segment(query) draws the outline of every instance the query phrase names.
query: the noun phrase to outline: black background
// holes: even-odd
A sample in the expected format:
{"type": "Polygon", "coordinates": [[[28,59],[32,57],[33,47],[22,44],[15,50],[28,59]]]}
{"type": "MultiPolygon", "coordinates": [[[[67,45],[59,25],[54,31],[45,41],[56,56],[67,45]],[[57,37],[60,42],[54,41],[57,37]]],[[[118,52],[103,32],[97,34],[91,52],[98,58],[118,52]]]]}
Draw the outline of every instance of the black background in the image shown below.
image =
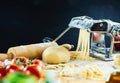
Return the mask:
{"type": "MultiPolygon", "coordinates": [[[[70,21],[72,17],[81,16],[86,15],[91,17],[95,19],[110,19],[114,21],[120,22],[120,4],[119,0],[0,0],[0,52],[6,52],[8,48],[13,46],[20,45],[43,42],[42,41],[42,39],[45,37],[49,37],[53,39],[55,39],[63,30],[67,28],[70,21]]],[[[74,29],[76,30],[70,30],[63,38],[58,41],[59,44],[65,43],[69,43],[74,44],[76,45],[78,33],[78,30],[74,29]]]]}

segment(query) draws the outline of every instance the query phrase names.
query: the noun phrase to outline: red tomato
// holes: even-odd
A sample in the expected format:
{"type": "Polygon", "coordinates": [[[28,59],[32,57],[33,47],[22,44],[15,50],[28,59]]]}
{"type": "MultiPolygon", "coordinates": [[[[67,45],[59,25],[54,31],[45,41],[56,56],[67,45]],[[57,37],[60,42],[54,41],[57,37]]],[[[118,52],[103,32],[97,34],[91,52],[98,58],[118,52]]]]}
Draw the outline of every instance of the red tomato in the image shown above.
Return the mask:
{"type": "Polygon", "coordinates": [[[27,75],[35,75],[39,80],[42,76],[43,78],[43,71],[42,67],[36,64],[30,64],[32,65],[28,65],[25,69],[26,70],[24,70],[27,75]]]}
{"type": "Polygon", "coordinates": [[[6,67],[6,72],[7,74],[10,73],[18,71],[23,71],[24,70],[24,66],[23,65],[19,65],[11,64],[6,67]]]}
{"type": "Polygon", "coordinates": [[[4,66],[0,66],[0,79],[4,77],[5,75],[6,77],[6,70],[2,67],[4,66]]]}
{"type": "Polygon", "coordinates": [[[101,35],[99,33],[95,33],[94,31],[93,36],[93,38],[94,42],[98,42],[99,40],[101,35]]]}
{"type": "Polygon", "coordinates": [[[41,60],[37,59],[34,59],[32,62],[32,64],[36,64],[42,67],[43,69],[43,64],[41,60]]]}
{"type": "MultiPolygon", "coordinates": [[[[120,43],[115,43],[114,46],[116,51],[120,51],[120,43]]],[[[114,38],[115,41],[120,41],[120,37],[116,36],[114,38]]]]}
{"type": "Polygon", "coordinates": [[[25,57],[17,57],[13,59],[13,63],[16,64],[26,64],[28,61],[29,60],[25,57]]]}

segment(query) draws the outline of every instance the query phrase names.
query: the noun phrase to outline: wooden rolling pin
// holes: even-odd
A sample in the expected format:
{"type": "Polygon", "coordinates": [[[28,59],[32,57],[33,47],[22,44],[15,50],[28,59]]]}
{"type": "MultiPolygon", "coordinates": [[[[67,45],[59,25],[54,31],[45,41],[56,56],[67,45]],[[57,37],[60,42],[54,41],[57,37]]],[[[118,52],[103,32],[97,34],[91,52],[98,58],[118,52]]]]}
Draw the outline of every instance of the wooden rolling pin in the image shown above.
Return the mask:
{"type": "Polygon", "coordinates": [[[33,58],[43,58],[41,56],[43,51],[48,47],[50,46],[59,45],[55,42],[50,42],[46,43],[41,43],[26,45],[24,45],[12,47],[9,48],[6,54],[2,53],[0,55],[0,60],[2,61],[6,59],[13,59],[15,57],[19,57],[24,56],[24,57],[32,59],[33,58]]]}
{"type": "MultiPolygon", "coordinates": [[[[20,46],[10,47],[7,52],[7,54],[5,54],[1,53],[0,56],[0,61],[2,61],[6,59],[13,59],[15,57],[23,57],[23,56],[27,58],[32,59],[37,58],[42,59],[42,54],[43,52],[47,47],[59,45],[55,42],[49,42],[47,43],[40,43],[36,44],[24,45],[20,46]]],[[[63,46],[69,50],[74,47],[73,46],[73,45],[68,44],[64,44],[61,46],[63,46]]]]}

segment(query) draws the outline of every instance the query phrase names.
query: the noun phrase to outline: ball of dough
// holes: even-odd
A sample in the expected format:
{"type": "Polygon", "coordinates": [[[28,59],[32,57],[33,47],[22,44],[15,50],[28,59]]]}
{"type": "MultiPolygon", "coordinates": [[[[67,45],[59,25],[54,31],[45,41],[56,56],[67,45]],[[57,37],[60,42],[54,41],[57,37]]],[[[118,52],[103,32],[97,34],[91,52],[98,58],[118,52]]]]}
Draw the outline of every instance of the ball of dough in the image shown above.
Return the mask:
{"type": "Polygon", "coordinates": [[[55,64],[68,62],[70,59],[70,53],[65,47],[61,46],[53,46],[46,48],[43,53],[42,56],[43,61],[47,63],[55,64]]]}

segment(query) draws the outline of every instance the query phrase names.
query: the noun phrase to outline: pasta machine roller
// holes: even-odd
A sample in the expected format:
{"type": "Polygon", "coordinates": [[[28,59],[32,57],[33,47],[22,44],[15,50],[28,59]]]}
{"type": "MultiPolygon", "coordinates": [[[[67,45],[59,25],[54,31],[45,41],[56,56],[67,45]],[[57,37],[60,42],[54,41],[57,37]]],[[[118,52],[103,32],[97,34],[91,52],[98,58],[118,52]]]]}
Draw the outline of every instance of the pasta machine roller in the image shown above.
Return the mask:
{"type": "Polygon", "coordinates": [[[56,41],[66,33],[69,29],[73,28],[84,29],[90,32],[90,54],[91,56],[99,58],[106,61],[109,60],[113,60],[113,59],[112,55],[117,53],[118,54],[120,50],[120,23],[114,22],[108,19],[105,19],[95,20],[90,17],[86,16],[82,16],[78,17],[73,17],[70,22],[67,29],[64,29],[66,30],[62,32],[55,40],[56,41]]]}

